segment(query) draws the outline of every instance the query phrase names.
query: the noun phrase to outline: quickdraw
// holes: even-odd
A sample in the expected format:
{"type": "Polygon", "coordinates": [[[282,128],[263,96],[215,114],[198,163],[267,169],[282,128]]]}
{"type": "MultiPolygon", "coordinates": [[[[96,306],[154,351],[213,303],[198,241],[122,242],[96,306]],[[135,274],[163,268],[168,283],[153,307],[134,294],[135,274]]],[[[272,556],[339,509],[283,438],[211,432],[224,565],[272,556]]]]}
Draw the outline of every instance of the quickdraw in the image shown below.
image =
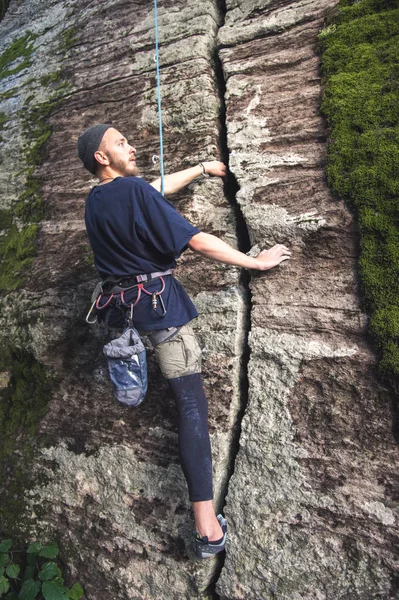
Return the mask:
{"type": "Polygon", "coordinates": [[[98,297],[95,303],[95,305],[98,310],[102,310],[106,308],[110,303],[114,297],[116,295],[112,293],[107,300],[103,305],[100,305],[100,302],[103,295],[104,297],[104,293],[101,293],[98,297]]]}
{"type": "MultiPolygon", "coordinates": [[[[136,300],[131,306],[135,307],[139,301],[141,297],[141,293],[142,291],[148,295],[152,296],[152,306],[154,310],[160,317],[164,317],[167,313],[161,294],[165,291],[165,282],[163,278],[159,277],[162,282],[162,287],[160,291],[156,292],[150,292],[146,290],[143,282],[137,285],[138,290],[138,294],[136,300]],[[162,313],[158,312],[157,307],[158,302],[157,299],[158,295],[162,309],[162,313]]],[[[121,291],[120,295],[122,304],[125,306],[130,306],[132,303],[126,303],[124,297],[124,291],[121,291]]]]}

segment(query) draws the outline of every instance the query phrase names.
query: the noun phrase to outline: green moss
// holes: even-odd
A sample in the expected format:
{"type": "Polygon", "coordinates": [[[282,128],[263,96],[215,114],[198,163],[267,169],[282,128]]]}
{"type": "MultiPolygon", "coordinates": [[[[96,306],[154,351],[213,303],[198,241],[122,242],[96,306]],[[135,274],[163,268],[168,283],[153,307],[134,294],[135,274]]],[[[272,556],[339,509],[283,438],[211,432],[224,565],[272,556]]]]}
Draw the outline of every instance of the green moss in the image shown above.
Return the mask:
{"type": "Polygon", "coordinates": [[[18,201],[14,208],[14,214],[25,223],[38,222],[43,218],[43,205],[40,193],[40,180],[36,177],[34,169],[29,169],[26,180],[25,188],[21,195],[19,196],[18,201]]]}
{"type": "Polygon", "coordinates": [[[0,102],[1,102],[10,98],[14,96],[15,94],[15,93],[12,89],[5,92],[0,93],[0,102]]]}
{"type": "Polygon", "coordinates": [[[77,40],[77,36],[79,29],[77,26],[72,26],[62,31],[59,47],[60,51],[67,51],[71,49],[77,40]]]}
{"type": "Polygon", "coordinates": [[[18,288],[23,281],[25,272],[32,264],[35,253],[35,243],[37,235],[37,224],[33,224],[22,227],[20,230],[14,225],[9,228],[6,234],[0,237],[0,251],[2,254],[2,261],[0,275],[0,292],[7,293],[18,288]]]}
{"type": "Polygon", "coordinates": [[[321,110],[327,117],[331,132],[329,141],[327,173],[329,184],[336,195],[351,201],[359,220],[361,253],[359,263],[365,309],[371,314],[370,329],[381,355],[380,368],[383,373],[393,379],[399,380],[399,4],[398,0],[360,0],[359,2],[341,1],[338,12],[329,27],[319,35],[322,54],[322,71],[325,84],[321,110]]]}
{"type": "MultiPolygon", "coordinates": [[[[5,294],[18,288],[23,282],[26,271],[32,264],[35,254],[35,241],[38,229],[38,224],[44,217],[43,204],[40,194],[40,182],[36,168],[42,163],[44,156],[44,148],[47,141],[51,136],[52,130],[47,120],[52,111],[59,102],[65,92],[65,84],[60,84],[54,91],[48,101],[33,106],[29,101],[22,112],[21,125],[27,138],[27,143],[24,150],[26,182],[24,188],[13,207],[12,213],[7,211],[8,224],[1,228],[6,230],[0,237],[0,257],[1,261],[0,280],[0,293],[5,294]],[[22,227],[18,228],[9,221],[12,216],[17,217],[22,223],[22,227]]],[[[59,80],[58,74],[55,79],[59,80]]]]}
{"type": "MultiPolygon", "coordinates": [[[[44,367],[28,352],[7,347],[3,344],[0,354],[0,463],[3,467],[0,471],[0,520],[2,532],[17,539],[20,532],[28,529],[28,522],[20,523],[20,517],[25,507],[24,492],[30,485],[30,467],[37,442],[38,425],[46,411],[51,390],[56,383],[48,376],[44,367]],[[8,386],[4,388],[7,371],[11,376],[8,386]]],[[[52,90],[49,100],[37,105],[33,96],[28,98],[20,115],[22,128],[27,143],[23,150],[24,166],[23,172],[26,177],[26,184],[19,197],[10,210],[0,210],[0,293],[5,294],[18,288],[22,283],[34,259],[38,225],[43,217],[43,206],[40,194],[39,166],[44,158],[45,146],[52,132],[47,118],[68,91],[67,84],[61,82],[62,74],[58,72],[42,77],[41,84],[52,90]]],[[[0,71],[3,77],[28,66],[35,36],[27,34],[22,38],[16,40],[0,58],[0,71]]],[[[25,330],[24,315],[16,315],[17,325],[25,330]]],[[[2,99],[14,95],[11,90],[3,95],[2,99]]]]}
{"type": "Polygon", "coordinates": [[[0,132],[3,129],[5,124],[8,120],[8,118],[6,114],[2,112],[0,112],[0,132]]]}
{"type": "MultiPolygon", "coordinates": [[[[4,126],[8,120],[8,118],[6,114],[2,112],[0,112],[0,132],[3,130],[4,126]]],[[[0,133],[0,142],[4,141],[3,140],[3,139],[0,133]]]]}
{"type": "Polygon", "coordinates": [[[24,36],[15,40],[0,56],[0,79],[4,78],[10,75],[15,74],[30,66],[31,63],[30,58],[34,50],[34,46],[33,42],[38,36],[28,31],[24,36]],[[11,66],[13,62],[18,60],[18,63],[13,67],[11,66]]]}
{"type": "Polygon", "coordinates": [[[11,227],[12,223],[12,212],[9,210],[4,209],[0,209],[0,231],[7,229],[7,228],[11,227]]]}
{"type": "Polygon", "coordinates": [[[54,83],[59,83],[62,77],[62,72],[63,71],[59,70],[58,71],[46,75],[42,77],[41,76],[40,82],[42,86],[46,87],[54,83]]]}
{"type": "Polygon", "coordinates": [[[48,101],[34,105],[30,108],[26,108],[22,115],[22,125],[29,141],[25,149],[25,158],[29,166],[38,166],[42,161],[42,154],[43,146],[52,134],[52,129],[46,120],[59,101],[60,95],[58,89],[52,95],[48,101]]]}
{"type": "Polygon", "coordinates": [[[0,518],[2,534],[18,537],[18,532],[20,528],[19,517],[24,506],[23,491],[29,483],[29,465],[33,455],[38,426],[40,420],[46,412],[51,389],[56,382],[48,375],[44,367],[28,352],[21,350],[7,348],[3,345],[0,355],[0,370],[3,382],[9,377],[8,385],[0,390],[0,463],[2,467],[0,471],[0,488],[2,492],[0,506],[0,518]]]}
{"type": "MultiPolygon", "coordinates": [[[[68,90],[68,84],[62,81],[62,72],[59,70],[41,77],[41,85],[53,89],[48,101],[35,105],[33,95],[27,97],[21,115],[21,127],[27,141],[24,151],[26,182],[24,188],[14,206],[12,216],[17,217],[22,224],[22,228],[10,223],[10,214],[7,210],[7,225],[2,228],[0,239],[0,258],[1,262],[0,283],[0,291],[4,294],[16,289],[22,283],[24,271],[31,266],[35,252],[35,237],[37,230],[37,224],[43,219],[43,204],[40,195],[40,184],[37,167],[43,162],[45,145],[52,133],[48,120],[49,115],[68,90]]],[[[5,77],[18,72],[31,64],[31,57],[34,50],[34,42],[37,36],[29,31],[25,35],[15,40],[0,57],[0,77],[5,77]]],[[[68,28],[63,34],[59,49],[65,51],[74,43],[77,28],[68,28]]],[[[1,99],[5,99],[13,96],[13,90],[2,93],[1,99]]],[[[0,112],[0,132],[5,122],[5,116],[0,112]]]]}
{"type": "Polygon", "coordinates": [[[341,8],[335,18],[335,22],[339,24],[340,23],[354,21],[359,18],[366,15],[373,15],[381,12],[395,10],[393,9],[398,8],[398,4],[397,0],[362,0],[360,3],[353,0],[341,0],[339,7],[341,8]]]}

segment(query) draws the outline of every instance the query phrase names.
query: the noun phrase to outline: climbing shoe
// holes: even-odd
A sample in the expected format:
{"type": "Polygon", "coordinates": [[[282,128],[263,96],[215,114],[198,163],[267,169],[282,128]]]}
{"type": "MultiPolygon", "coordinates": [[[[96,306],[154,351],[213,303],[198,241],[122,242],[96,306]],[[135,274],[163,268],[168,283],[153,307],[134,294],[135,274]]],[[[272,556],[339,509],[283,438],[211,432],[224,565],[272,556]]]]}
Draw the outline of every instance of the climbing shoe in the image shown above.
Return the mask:
{"type": "Polygon", "coordinates": [[[209,542],[207,535],[201,538],[198,533],[195,533],[194,546],[194,551],[197,556],[202,559],[211,557],[218,553],[222,552],[225,548],[226,539],[227,533],[227,521],[220,513],[217,518],[222,529],[223,537],[219,540],[209,542]]]}

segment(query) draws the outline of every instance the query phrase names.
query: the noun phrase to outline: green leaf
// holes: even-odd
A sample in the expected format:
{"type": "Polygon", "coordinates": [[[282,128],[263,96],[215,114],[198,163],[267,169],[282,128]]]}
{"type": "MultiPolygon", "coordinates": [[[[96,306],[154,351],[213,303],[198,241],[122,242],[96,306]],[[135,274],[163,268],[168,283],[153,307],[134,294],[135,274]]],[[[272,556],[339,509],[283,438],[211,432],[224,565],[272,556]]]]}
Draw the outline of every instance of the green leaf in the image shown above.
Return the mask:
{"type": "Polygon", "coordinates": [[[1,553],[0,556],[0,567],[2,567],[6,565],[10,560],[9,555],[7,554],[1,553]]]}
{"type": "Polygon", "coordinates": [[[68,593],[68,598],[72,600],[79,600],[83,597],[84,593],[84,591],[81,585],[77,583],[75,583],[72,587],[70,591],[68,593]]]}
{"type": "MultiPolygon", "coordinates": [[[[35,566],[33,565],[29,565],[25,568],[22,580],[25,581],[26,581],[29,579],[33,579],[35,572],[35,566]]],[[[28,557],[29,559],[29,554],[28,557]]]]}
{"type": "Polygon", "coordinates": [[[35,567],[37,562],[38,554],[34,553],[35,554],[31,553],[26,555],[27,559],[27,564],[30,566],[35,567]]]}
{"type": "Polygon", "coordinates": [[[57,544],[55,543],[49,543],[41,550],[39,555],[46,558],[55,558],[58,554],[59,550],[57,544]]]}
{"type": "Polygon", "coordinates": [[[5,598],[5,600],[18,600],[18,596],[16,592],[9,592],[5,598]]]}
{"type": "Polygon", "coordinates": [[[9,590],[10,585],[6,577],[2,576],[0,578],[0,595],[4,594],[5,593],[9,590]]]}
{"type": "Polygon", "coordinates": [[[36,581],[36,583],[33,579],[29,579],[23,583],[21,590],[18,597],[19,600],[33,600],[36,598],[41,586],[40,582],[36,581]]]}
{"type": "Polygon", "coordinates": [[[38,541],[31,543],[28,547],[28,548],[26,552],[29,554],[37,554],[39,553],[41,549],[41,545],[39,541],[38,541]]]}
{"type": "Polygon", "coordinates": [[[53,562],[46,562],[42,567],[38,575],[40,580],[44,581],[48,581],[54,578],[58,573],[58,569],[57,565],[53,562]]]}
{"type": "Polygon", "coordinates": [[[58,583],[51,581],[47,581],[42,583],[42,593],[45,600],[68,600],[68,598],[65,594],[68,590],[63,586],[58,583]]]}
{"type": "Polygon", "coordinates": [[[6,573],[9,578],[14,579],[19,575],[20,570],[20,566],[16,564],[10,564],[6,569],[6,573]]]}
{"type": "Polygon", "coordinates": [[[12,545],[12,540],[10,539],[8,540],[2,540],[0,544],[0,552],[8,552],[12,545]]]}

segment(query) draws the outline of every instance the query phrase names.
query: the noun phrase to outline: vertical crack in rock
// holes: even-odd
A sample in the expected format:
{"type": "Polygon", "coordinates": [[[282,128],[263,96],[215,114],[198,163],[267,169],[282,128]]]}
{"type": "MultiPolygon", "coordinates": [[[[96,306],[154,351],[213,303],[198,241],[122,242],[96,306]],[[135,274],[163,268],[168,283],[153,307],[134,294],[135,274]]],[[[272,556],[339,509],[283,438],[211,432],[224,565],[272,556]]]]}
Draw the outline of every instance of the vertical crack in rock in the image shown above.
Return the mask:
{"type": "Polygon", "coordinates": [[[226,24],[219,32],[219,54],[226,78],[226,114],[230,164],[242,188],[237,193],[252,239],[262,246],[278,242],[289,243],[294,258],[269,274],[251,281],[252,299],[248,402],[241,425],[240,448],[229,484],[226,513],[234,516],[234,530],[216,587],[221,598],[254,600],[270,598],[364,598],[376,593],[391,598],[395,559],[390,542],[398,517],[393,495],[395,475],[391,469],[398,451],[389,435],[391,414],[375,381],[375,361],[365,338],[366,316],[360,310],[356,284],[356,227],[343,202],[331,196],[325,184],[325,126],[319,115],[320,85],[319,61],[314,49],[330,2],[284,4],[227,2],[226,24]],[[310,222],[307,216],[315,205],[321,218],[310,222]]]}
{"type": "MultiPolygon", "coordinates": [[[[218,46],[216,41],[214,49],[214,60],[215,78],[219,95],[220,106],[219,119],[220,124],[219,139],[221,158],[227,168],[227,175],[224,182],[224,195],[231,207],[234,217],[236,229],[237,246],[240,251],[246,253],[251,249],[251,243],[247,225],[240,206],[237,200],[237,193],[240,187],[236,178],[229,168],[229,150],[227,140],[226,105],[225,99],[226,85],[222,64],[220,59],[218,46]]],[[[251,277],[249,271],[242,269],[240,275],[239,284],[244,296],[244,304],[245,310],[242,323],[243,331],[241,354],[239,393],[240,399],[240,408],[237,414],[230,450],[229,469],[226,478],[226,482],[221,494],[223,500],[222,505],[224,505],[228,490],[229,482],[234,472],[236,457],[239,450],[239,441],[241,433],[241,424],[247,407],[249,386],[248,375],[248,366],[250,355],[250,350],[248,340],[251,327],[251,313],[252,305],[250,285],[251,277]]],[[[216,585],[224,565],[225,557],[224,553],[220,556],[218,565],[213,574],[212,581],[206,590],[209,598],[217,600],[221,597],[216,591],[216,585]]],[[[220,24],[219,29],[224,26],[227,9],[225,0],[216,0],[217,6],[220,12],[220,24]]]]}
{"type": "MultiPolygon", "coordinates": [[[[229,152],[227,142],[226,110],[225,97],[226,88],[223,70],[219,56],[217,47],[215,47],[215,73],[220,96],[220,146],[223,162],[228,166],[228,173],[224,185],[224,190],[225,196],[232,208],[236,225],[236,232],[238,248],[241,252],[247,253],[250,249],[251,245],[247,225],[240,206],[237,201],[236,195],[240,188],[236,178],[233,173],[229,170],[229,152]]],[[[244,290],[245,298],[246,313],[244,319],[245,334],[243,339],[240,384],[241,410],[237,417],[237,426],[236,437],[234,445],[234,451],[231,462],[232,466],[231,477],[234,467],[234,461],[239,445],[240,424],[244,413],[248,398],[248,384],[247,367],[249,359],[249,352],[248,337],[251,325],[251,294],[249,285],[251,276],[247,270],[242,269],[240,279],[240,287],[244,290]]],[[[224,25],[224,19],[226,12],[226,8],[224,0],[220,0],[218,4],[223,18],[220,27],[224,25]]]]}
{"type": "MultiPolygon", "coordinates": [[[[233,210],[236,223],[236,232],[239,250],[246,253],[250,250],[251,245],[248,230],[241,208],[236,199],[236,195],[240,188],[236,178],[228,169],[228,174],[224,186],[224,193],[233,210]]],[[[217,44],[215,44],[214,58],[215,66],[215,74],[218,87],[220,102],[220,147],[223,161],[229,167],[229,151],[227,141],[226,106],[225,98],[226,90],[226,86],[222,64],[219,55],[217,44]]],[[[225,0],[217,0],[217,5],[220,11],[221,17],[220,30],[224,25],[227,10],[225,0]]],[[[249,292],[249,282],[250,278],[247,272],[243,270],[243,275],[240,282],[243,287],[249,292]]]]}
{"type": "MultiPolygon", "coordinates": [[[[240,188],[236,178],[229,168],[229,152],[227,141],[226,109],[225,98],[226,88],[223,70],[219,56],[217,46],[215,46],[215,73],[218,86],[220,101],[220,147],[222,158],[228,169],[224,185],[224,194],[232,208],[236,225],[236,232],[238,248],[241,252],[247,253],[251,246],[249,234],[246,222],[240,206],[236,199],[236,195],[240,188]]],[[[251,299],[250,282],[251,276],[247,270],[242,269],[239,282],[244,294],[246,310],[244,320],[244,335],[242,347],[242,356],[240,382],[241,409],[237,417],[237,426],[231,463],[231,476],[234,469],[234,461],[239,445],[240,425],[248,400],[248,380],[247,369],[249,358],[248,336],[251,328],[251,299]]],[[[218,0],[218,6],[222,16],[220,28],[224,25],[226,10],[225,0],[218,0]]]]}

